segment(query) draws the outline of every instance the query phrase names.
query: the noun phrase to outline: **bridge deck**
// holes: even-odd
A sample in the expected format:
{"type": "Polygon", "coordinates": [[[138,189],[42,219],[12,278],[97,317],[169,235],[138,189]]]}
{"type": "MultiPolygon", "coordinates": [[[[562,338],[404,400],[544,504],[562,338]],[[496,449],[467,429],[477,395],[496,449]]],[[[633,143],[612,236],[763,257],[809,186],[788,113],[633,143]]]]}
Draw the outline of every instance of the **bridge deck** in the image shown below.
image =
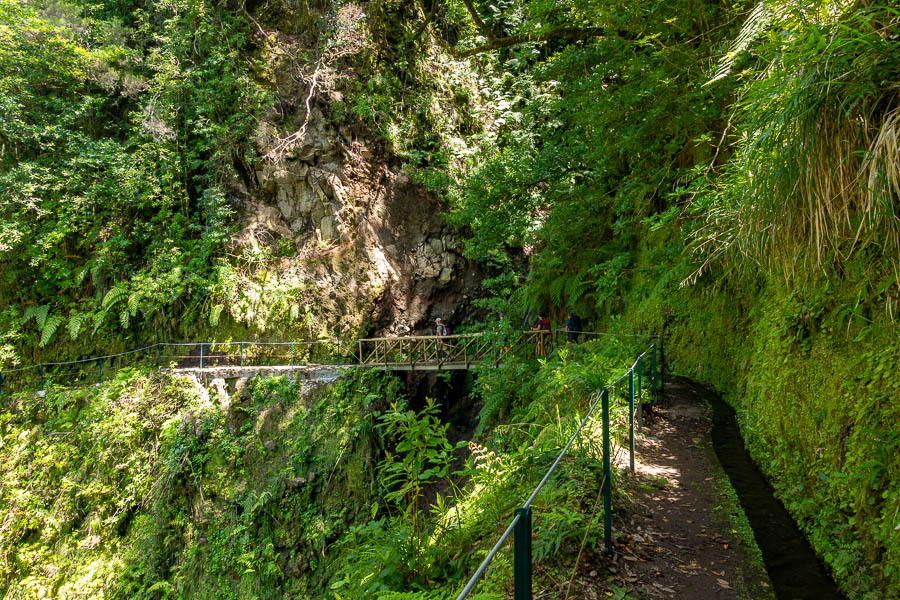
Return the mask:
{"type": "Polygon", "coordinates": [[[336,373],[347,370],[364,368],[388,371],[428,371],[451,370],[465,370],[475,366],[471,363],[453,362],[421,363],[351,364],[344,365],[324,364],[307,364],[291,366],[284,365],[270,366],[224,366],[194,367],[182,367],[171,369],[173,373],[188,375],[193,375],[204,381],[208,381],[215,378],[232,379],[249,378],[257,375],[270,376],[286,375],[292,378],[312,379],[330,370],[336,373]]]}

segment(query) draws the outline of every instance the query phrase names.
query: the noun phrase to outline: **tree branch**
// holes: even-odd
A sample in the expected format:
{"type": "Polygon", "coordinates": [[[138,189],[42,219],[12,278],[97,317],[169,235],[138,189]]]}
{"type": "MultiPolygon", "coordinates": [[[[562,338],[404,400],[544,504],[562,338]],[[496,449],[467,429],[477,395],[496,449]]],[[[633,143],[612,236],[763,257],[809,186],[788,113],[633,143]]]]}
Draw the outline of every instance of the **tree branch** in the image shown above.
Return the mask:
{"type": "Polygon", "coordinates": [[[558,39],[584,39],[603,36],[607,33],[606,29],[599,27],[582,28],[560,27],[546,31],[537,33],[520,34],[499,38],[494,35],[492,41],[461,52],[456,53],[459,58],[463,58],[528,42],[538,43],[558,39]]]}
{"type": "MultiPolygon", "coordinates": [[[[432,6],[428,14],[424,16],[424,19],[420,26],[414,34],[410,40],[410,43],[414,43],[422,34],[428,27],[434,16],[438,4],[438,0],[432,0],[432,6]]],[[[424,14],[424,10],[420,11],[424,14]]]]}
{"type": "Polygon", "coordinates": [[[472,0],[463,0],[463,1],[475,24],[482,33],[491,41],[497,40],[497,37],[494,33],[483,21],[477,11],[472,0]]]}

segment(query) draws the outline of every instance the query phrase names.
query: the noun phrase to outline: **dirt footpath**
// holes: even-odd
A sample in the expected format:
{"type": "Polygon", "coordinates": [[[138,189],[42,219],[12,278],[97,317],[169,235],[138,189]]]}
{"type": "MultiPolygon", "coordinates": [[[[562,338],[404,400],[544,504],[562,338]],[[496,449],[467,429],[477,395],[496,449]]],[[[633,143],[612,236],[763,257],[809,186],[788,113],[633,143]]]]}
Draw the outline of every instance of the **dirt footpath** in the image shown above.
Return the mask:
{"type": "Polygon", "coordinates": [[[754,544],[745,540],[752,539],[752,533],[712,449],[706,405],[687,385],[676,380],[667,384],[666,393],[653,411],[645,412],[643,436],[636,436],[636,473],[632,476],[628,467],[627,449],[620,454],[619,465],[630,481],[625,485],[625,505],[614,506],[613,532],[616,537],[614,556],[607,557],[596,551],[584,558],[570,598],[663,598],[693,600],[730,600],[775,598],[772,588],[754,544]]]}

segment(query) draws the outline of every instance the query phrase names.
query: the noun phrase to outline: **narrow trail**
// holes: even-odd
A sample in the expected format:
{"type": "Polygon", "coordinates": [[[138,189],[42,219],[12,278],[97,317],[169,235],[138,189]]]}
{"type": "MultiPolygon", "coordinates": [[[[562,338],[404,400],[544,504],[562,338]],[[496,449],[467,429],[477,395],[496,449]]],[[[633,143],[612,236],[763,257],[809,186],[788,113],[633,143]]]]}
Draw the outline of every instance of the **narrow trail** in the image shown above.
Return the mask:
{"type": "MultiPolygon", "coordinates": [[[[686,380],[675,379],[669,383],[659,405],[644,421],[644,437],[636,437],[636,469],[625,519],[618,529],[624,532],[617,540],[613,558],[596,557],[597,563],[613,575],[612,584],[623,588],[635,598],[714,599],[730,600],[775,598],[772,586],[760,561],[744,538],[750,532],[740,519],[737,500],[722,491],[722,482],[727,479],[712,450],[710,431],[711,420],[706,405],[686,380]]],[[[619,466],[627,470],[627,452],[619,466]]]]}

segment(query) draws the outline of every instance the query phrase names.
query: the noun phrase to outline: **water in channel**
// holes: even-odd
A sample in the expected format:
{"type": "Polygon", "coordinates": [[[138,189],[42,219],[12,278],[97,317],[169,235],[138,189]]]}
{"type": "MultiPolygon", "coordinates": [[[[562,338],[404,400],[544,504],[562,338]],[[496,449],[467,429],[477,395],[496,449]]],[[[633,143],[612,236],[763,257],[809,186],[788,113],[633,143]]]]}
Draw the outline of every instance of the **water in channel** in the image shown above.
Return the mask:
{"type": "Polygon", "coordinates": [[[843,596],[782,503],[774,495],[773,490],[751,458],[744,445],[733,409],[714,393],[698,385],[693,385],[697,393],[708,402],[712,409],[712,440],[717,457],[737,493],[741,505],[753,530],[778,600],[846,600],[843,596]]]}

